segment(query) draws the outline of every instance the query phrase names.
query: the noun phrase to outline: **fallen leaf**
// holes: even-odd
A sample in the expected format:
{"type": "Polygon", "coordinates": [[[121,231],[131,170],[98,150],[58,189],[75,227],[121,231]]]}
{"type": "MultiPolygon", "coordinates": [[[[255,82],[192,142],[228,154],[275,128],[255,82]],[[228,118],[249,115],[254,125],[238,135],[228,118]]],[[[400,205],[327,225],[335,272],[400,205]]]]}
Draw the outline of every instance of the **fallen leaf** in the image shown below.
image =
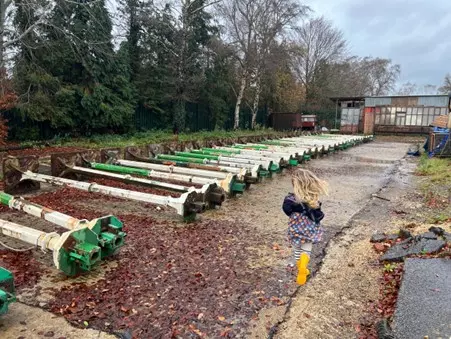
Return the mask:
{"type": "Polygon", "coordinates": [[[376,251],[380,252],[385,251],[385,247],[384,244],[379,243],[375,243],[374,245],[373,243],[373,247],[376,251]]]}
{"type": "Polygon", "coordinates": [[[220,333],[221,338],[222,337],[224,337],[228,336],[229,332],[230,332],[231,328],[227,327],[225,330],[220,333]]]}
{"type": "Polygon", "coordinates": [[[218,316],[218,320],[223,321],[225,321],[225,317],[221,316],[218,316]]]}

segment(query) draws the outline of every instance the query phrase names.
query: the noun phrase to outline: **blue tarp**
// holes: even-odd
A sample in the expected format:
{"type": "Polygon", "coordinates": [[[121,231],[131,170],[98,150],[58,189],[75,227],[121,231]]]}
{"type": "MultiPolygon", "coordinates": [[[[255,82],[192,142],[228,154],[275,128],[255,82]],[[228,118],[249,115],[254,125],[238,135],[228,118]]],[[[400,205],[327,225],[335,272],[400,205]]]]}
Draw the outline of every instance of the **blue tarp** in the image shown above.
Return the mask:
{"type": "Polygon", "coordinates": [[[434,127],[433,130],[434,133],[444,134],[448,134],[450,131],[450,129],[446,128],[434,127]]]}

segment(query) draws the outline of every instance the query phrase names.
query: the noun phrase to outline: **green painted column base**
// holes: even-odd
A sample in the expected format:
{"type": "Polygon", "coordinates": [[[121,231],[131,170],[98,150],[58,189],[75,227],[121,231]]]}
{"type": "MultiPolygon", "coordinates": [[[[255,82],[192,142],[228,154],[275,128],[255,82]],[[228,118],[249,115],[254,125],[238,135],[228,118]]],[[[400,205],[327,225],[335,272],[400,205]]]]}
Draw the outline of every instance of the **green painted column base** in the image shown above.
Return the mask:
{"type": "Polygon", "coordinates": [[[234,195],[238,193],[242,193],[244,192],[246,188],[246,184],[237,182],[232,182],[231,187],[231,191],[233,196],[234,195]]]}
{"type": "Polygon", "coordinates": [[[299,161],[295,159],[290,159],[289,161],[289,165],[292,166],[297,166],[299,163],[299,161]]]}
{"type": "Polygon", "coordinates": [[[194,221],[196,217],[196,213],[190,213],[188,214],[183,217],[183,221],[189,223],[189,222],[193,222],[194,221]]]}
{"type": "Polygon", "coordinates": [[[8,308],[11,303],[16,301],[14,282],[13,276],[11,272],[1,267],[0,268],[0,287],[1,285],[0,292],[0,315],[8,313],[8,308]]]}
{"type": "Polygon", "coordinates": [[[90,226],[91,230],[98,236],[99,245],[101,249],[101,255],[102,259],[113,255],[124,245],[125,241],[126,233],[122,231],[123,225],[121,221],[115,217],[110,215],[93,220],[94,224],[90,226]]]}
{"type": "Polygon", "coordinates": [[[78,230],[70,231],[70,235],[66,239],[63,246],[60,249],[58,255],[59,269],[69,276],[74,276],[82,272],[91,270],[101,259],[101,249],[98,245],[99,242],[98,235],[90,229],[85,227],[78,230]]]}
{"type": "Polygon", "coordinates": [[[273,172],[280,172],[281,170],[279,166],[279,165],[273,163],[270,167],[270,171],[273,172]]]}
{"type": "Polygon", "coordinates": [[[270,171],[264,170],[260,170],[258,175],[260,176],[258,177],[271,177],[272,175],[270,171]]]}

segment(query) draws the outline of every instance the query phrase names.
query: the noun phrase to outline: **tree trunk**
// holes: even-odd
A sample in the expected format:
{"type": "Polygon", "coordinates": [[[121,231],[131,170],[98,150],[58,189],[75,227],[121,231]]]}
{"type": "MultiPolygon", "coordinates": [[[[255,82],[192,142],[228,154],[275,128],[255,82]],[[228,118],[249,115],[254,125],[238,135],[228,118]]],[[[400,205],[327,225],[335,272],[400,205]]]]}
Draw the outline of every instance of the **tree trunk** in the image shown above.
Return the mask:
{"type": "Polygon", "coordinates": [[[180,44],[180,49],[177,62],[177,75],[178,77],[176,85],[176,106],[174,118],[174,122],[180,132],[184,131],[185,127],[186,119],[186,106],[185,93],[186,89],[185,85],[186,79],[186,75],[185,71],[186,67],[186,55],[188,35],[187,28],[188,30],[188,16],[186,4],[184,4],[182,8],[182,37],[181,35],[182,40],[180,44]]]}
{"type": "Polygon", "coordinates": [[[245,86],[246,88],[246,82],[247,76],[245,71],[244,71],[241,78],[240,87],[235,108],[234,117],[234,130],[239,129],[240,115],[240,109],[242,100],[244,96],[245,86]]]}
{"type": "Polygon", "coordinates": [[[261,92],[261,81],[260,76],[257,72],[256,78],[256,82],[255,93],[252,110],[252,117],[251,128],[254,129],[255,129],[256,125],[256,120],[259,104],[259,99],[261,92]]]}
{"type": "Polygon", "coordinates": [[[186,112],[185,101],[182,99],[178,99],[176,102],[174,112],[174,123],[177,128],[179,132],[183,132],[185,130],[186,120],[186,112]]]}
{"type": "Polygon", "coordinates": [[[6,11],[7,2],[3,0],[0,0],[0,69],[3,69],[5,65],[4,64],[4,52],[5,54],[4,47],[4,42],[5,32],[4,34],[5,29],[6,11]]]}

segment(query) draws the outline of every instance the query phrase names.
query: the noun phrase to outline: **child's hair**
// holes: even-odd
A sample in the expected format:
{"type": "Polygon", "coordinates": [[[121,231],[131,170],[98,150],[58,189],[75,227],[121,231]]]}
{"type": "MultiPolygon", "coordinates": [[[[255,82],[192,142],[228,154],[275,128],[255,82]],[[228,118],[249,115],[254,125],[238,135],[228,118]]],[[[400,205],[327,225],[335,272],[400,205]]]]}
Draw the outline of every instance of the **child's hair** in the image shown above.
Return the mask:
{"type": "Polygon", "coordinates": [[[319,204],[318,200],[320,195],[327,195],[328,191],[327,182],[320,179],[312,172],[301,168],[299,168],[294,171],[292,178],[295,198],[299,202],[303,202],[307,203],[310,207],[314,208],[318,208],[319,204]]]}

